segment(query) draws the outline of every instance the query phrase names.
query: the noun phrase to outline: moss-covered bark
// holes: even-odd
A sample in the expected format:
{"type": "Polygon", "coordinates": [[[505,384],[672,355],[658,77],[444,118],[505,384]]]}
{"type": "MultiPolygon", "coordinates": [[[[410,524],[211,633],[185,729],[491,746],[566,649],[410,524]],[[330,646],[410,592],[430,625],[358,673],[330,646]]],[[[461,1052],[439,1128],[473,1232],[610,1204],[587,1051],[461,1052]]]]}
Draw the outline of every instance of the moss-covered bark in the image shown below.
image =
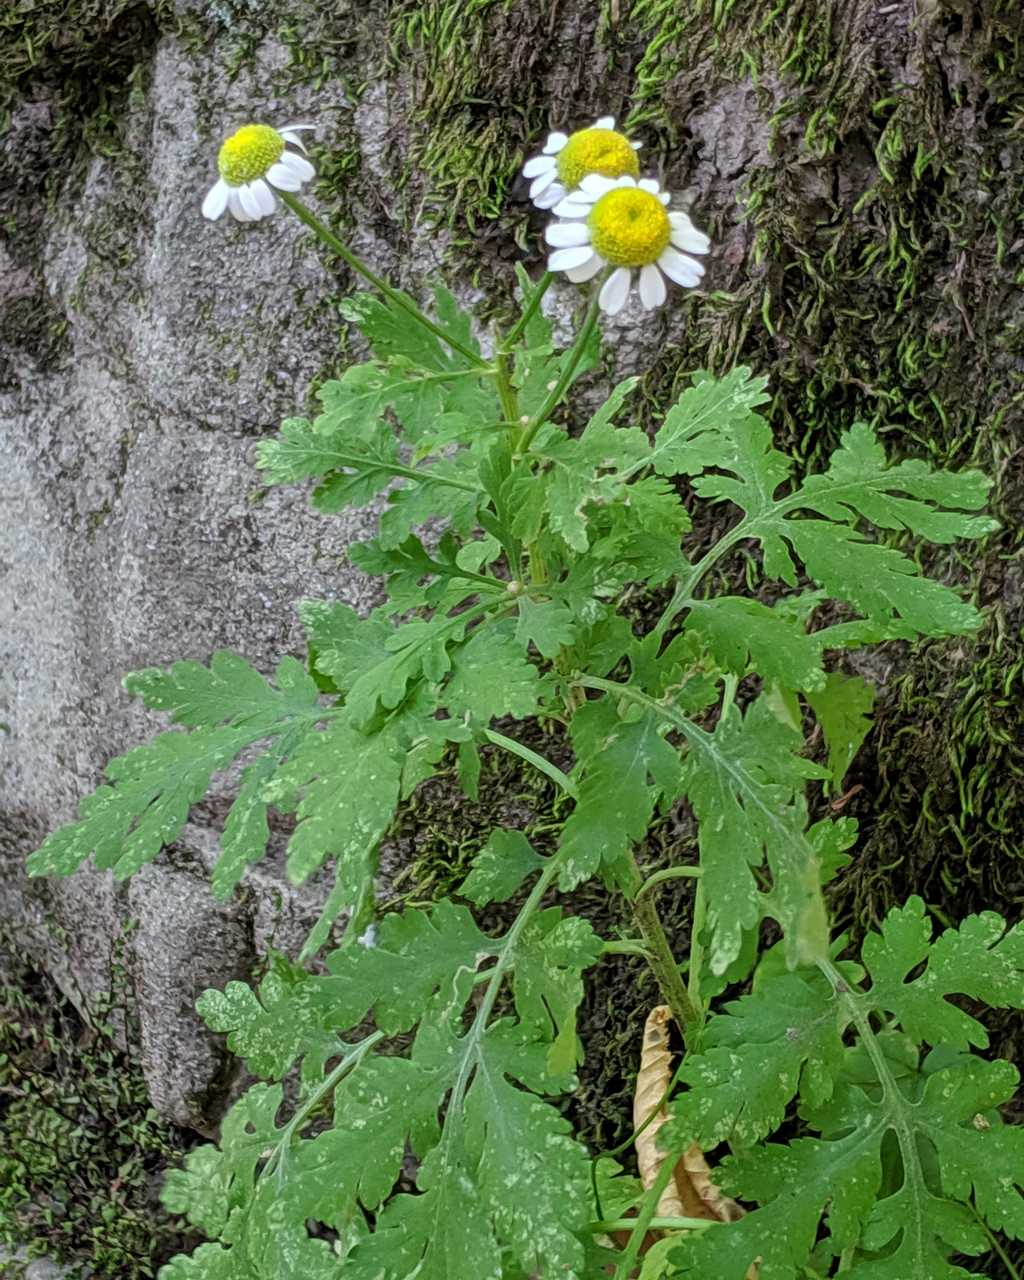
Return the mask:
{"type": "MultiPolygon", "coordinates": [[[[695,211],[717,245],[706,292],[656,320],[658,359],[645,384],[655,406],[696,368],[747,363],[770,375],[779,441],[810,468],[825,457],[849,423],[864,418],[880,427],[893,454],[982,467],[997,479],[993,506],[1004,527],[980,552],[935,554],[929,569],[960,584],[989,611],[989,625],[977,639],[884,652],[876,669],[884,678],[876,726],[849,779],[860,788],[845,808],[863,824],[857,857],[833,894],[837,922],[861,930],[913,891],[949,920],[988,906],[1019,917],[1024,896],[1024,659],[1021,649],[1024,381],[1024,15],[1015,0],[897,3],[733,0],[609,0],[602,6],[407,0],[392,10],[396,39],[414,51],[419,85],[412,151],[428,169],[429,191],[468,251],[484,262],[523,225],[513,162],[548,122],[563,127],[615,109],[646,137],[645,158],[677,189],[695,187],[695,211]]],[[[1005,1020],[1002,1051],[1019,1057],[1020,1021],[1005,1020]]],[[[591,1014],[606,1028],[599,996],[591,1014]]]]}

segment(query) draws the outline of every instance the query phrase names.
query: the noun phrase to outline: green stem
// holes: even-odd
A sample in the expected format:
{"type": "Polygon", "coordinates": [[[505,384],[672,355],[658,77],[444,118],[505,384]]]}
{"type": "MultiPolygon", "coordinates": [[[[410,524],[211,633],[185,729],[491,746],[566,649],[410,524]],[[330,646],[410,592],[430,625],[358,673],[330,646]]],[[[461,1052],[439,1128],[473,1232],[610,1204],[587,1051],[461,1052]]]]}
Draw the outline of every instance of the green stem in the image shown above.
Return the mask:
{"type": "Polygon", "coordinates": [[[533,292],[527,305],[516,323],[500,344],[502,351],[510,351],[521,336],[536,312],[543,297],[553,281],[554,277],[551,272],[545,271],[533,292]]]}
{"type": "MultiPolygon", "coordinates": [[[[687,1048],[691,1048],[691,1040],[699,1033],[701,1021],[700,1013],[691,1001],[668,940],[652,894],[639,890],[633,900],[634,921],[650,954],[648,963],[658,983],[662,996],[669,1007],[687,1048]]],[[[640,873],[635,861],[630,854],[636,881],[640,884],[640,873]]]]}
{"type": "Polygon", "coordinates": [[[701,989],[701,975],[704,959],[704,949],[701,938],[706,923],[707,909],[706,896],[703,881],[698,880],[696,888],[693,913],[691,922],[690,959],[687,988],[689,997],[700,1018],[702,1028],[706,1011],[701,989]]]}
{"type": "Polygon", "coordinates": [[[699,879],[703,874],[703,869],[698,866],[676,866],[663,869],[652,874],[643,884],[639,892],[644,893],[669,880],[679,878],[692,878],[699,879]]]}
{"type": "Polygon", "coordinates": [[[739,542],[749,535],[753,521],[742,520],[733,530],[718,541],[713,548],[680,579],[672,598],[650,634],[661,640],[675,616],[693,599],[693,593],[702,577],[709,571],[712,566],[739,542]]]}
{"type": "MultiPolygon", "coordinates": [[[[638,892],[634,895],[633,906],[635,921],[643,939],[647,952],[646,959],[657,981],[663,997],[668,1005],[685,1040],[689,1031],[699,1026],[699,1016],[691,1004],[653,899],[650,895],[638,892]]],[[[504,735],[488,730],[484,736],[497,745],[502,746],[539,769],[554,781],[573,799],[578,799],[578,791],[570,778],[548,760],[504,735]]],[[[641,885],[641,875],[632,854],[629,853],[636,887],[641,885]]]]}
{"type": "Polygon", "coordinates": [[[351,1050],[303,1103],[291,1118],[283,1130],[261,1173],[262,1177],[268,1176],[287,1148],[293,1136],[305,1122],[324,1096],[333,1091],[342,1078],[354,1070],[371,1048],[385,1038],[384,1031],[376,1031],[355,1046],[344,1046],[351,1050]]]}
{"type": "Polygon", "coordinates": [[[502,747],[536,768],[547,776],[572,799],[578,799],[578,793],[574,783],[566,774],[551,762],[536,752],[513,739],[493,730],[486,730],[484,736],[494,744],[502,747]]]}
{"type": "Polygon", "coordinates": [[[642,942],[634,940],[614,940],[603,942],[602,953],[608,955],[617,954],[636,955],[650,961],[650,953],[642,942]]]}
{"type": "Polygon", "coordinates": [[[613,1280],[627,1280],[632,1271],[647,1233],[656,1215],[661,1196],[674,1175],[676,1162],[670,1156],[663,1163],[653,1184],[646,1192],[639,1209],[637,1218],[630,1221],[631,1234],[626,1248],[620,1256],[614,1275],[613,1280]]]}
{"type": "Polygon", "coordinates": [[[518,399],[514,388],[511,383],[511,374],[509,357],[506,352],[502,351],[497,354],[495,362],[495,373],[497,381],[497,390],[505,420],[514,427],[521,427],[518,399]]]}
{"type": "Polygon", "coordinates": [[[479,494],[479,486],[431,472],[426,472],[394,463],[378,463],[364,456],[333,450],[325,450],[324,455],[336,461],[339,466],[355,468],[366,471],[381,471],[391,475],[409,478],[421,483],[425,481],[479,494]]]}
{"type": "Polygon", "coordinates": [[[595,289],[582,326],[569,353],[558,381],[530,422],[525,426],[517,448],[518,453],[525,454],[541,426],[545,424],[554,410],[560,403],[573,378],[598,321],[600,290],[595,289]]]}
{"type": "Polygon", "coordinates": [[[365,264],[318,218],[292,193],[278,191],[279,199],[338,256],[386,297],[397,307],[404,311],[449,347],[463,356],[479,369],[490,371],[491,365],[459,340],[448,333],[424,314],[410,298],[394,288],[365,264]]]}
{"type": "Polygon", "coordinates": [[[1000,1259],[1006,1270],[1007,1280],[1021,1280],[1020,1273],[1007,1252],[1002,1245],[995,1233],[991,1230],[973,1202],[968,1206],[976,1219],[980,1227],[988,1239],[991,1247],[1000,1259]]]}
{"type": "MultiPolygon", "coordinates": [[[[702,1230],[723,1224],[715,1220],[680,1217],[663,1217],[655,1215],[649,1220],[648,1229],[659,1230],[702,1230]]],[[[605,1233],[616,1231],[631,1230],[638,1220],[630,1218],[622,1218],[617,1220],[595,1222],[589,1225],[588,1230],[593,1233],[605,1233]]]]}

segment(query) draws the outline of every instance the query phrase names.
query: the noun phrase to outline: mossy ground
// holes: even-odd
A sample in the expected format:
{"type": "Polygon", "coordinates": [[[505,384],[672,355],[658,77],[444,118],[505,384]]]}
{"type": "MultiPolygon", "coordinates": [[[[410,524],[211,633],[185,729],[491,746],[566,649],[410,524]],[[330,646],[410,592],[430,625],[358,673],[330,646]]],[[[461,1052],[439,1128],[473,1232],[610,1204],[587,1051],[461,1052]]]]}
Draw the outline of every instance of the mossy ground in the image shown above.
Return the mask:
{"type": "MultiPolygon", "coordinates": [[[[179,1161],[194,1139],[162,1121],[150,1107],[145,1082],[137,1066],[122,1051],[100,1007],[88,1026],[48,980],[17,959],[13,939],[0,938],[0,1243],[13,1248],[27,1247],[28,1258],[46,1255],[66,1265],[73,1276],[82,1272],[115,1280],[154,1276],[160,1264],[191,1241],[160,1207],[156,1199],[164,1167],[179,1161]]],[[[3,1274],[17,1280],[18,1263],[5,1263],[3,1274]]]]}

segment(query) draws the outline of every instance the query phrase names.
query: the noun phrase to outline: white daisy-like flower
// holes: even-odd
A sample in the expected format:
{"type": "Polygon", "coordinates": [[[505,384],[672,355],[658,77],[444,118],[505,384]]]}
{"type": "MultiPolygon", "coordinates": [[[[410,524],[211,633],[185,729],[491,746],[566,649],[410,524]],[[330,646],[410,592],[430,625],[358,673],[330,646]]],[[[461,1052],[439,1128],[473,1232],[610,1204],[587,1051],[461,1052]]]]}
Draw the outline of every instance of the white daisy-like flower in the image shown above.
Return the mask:
{"type": "Polygon", "coordinates": [[[219,180],[209,191],[202,205],[203,217],[216,221],[227,209],[239,222],[253,222],[272,214],[278,205],[273,191],[296,192],[316,175],[314,168],[304,156],[287,149],[289,144],[305,152],[300,136],[301,131],[315,129],[313,124],[292,124],[276,129],[264,124],[246,124],[223,142],[218,155],[219,180]]]}
{"type": "Polygon", "coordinates": [[[528,159],[522,171],[524,178],[532,179],[529,197],[538,208],[548,209],[557,204],[589,174],[598,174],[614,179],[625,175],[638,177],[639,167],[636,152],[641,144],[632,142],[623,134],[615,130],[615,117],[607,116],[597,120],[593,126],[568,135],[561,132],[550,132],[541,155],[528,159]]]}
{"type": "Polygon", "coordinates": [[[706,255],[710,248],[710,238],[695,228],[687,213],[668,209],[671,198],[654,179],[637,179],[627,175],[614,180],[594,173],[582,179],[580,186],[552,209],[558,220],[549,224],[544,237],[555,250],[548,259],[549,271],[563,271],[574,283],[589,280],[607,265],[615,268],[601,288],[598,305],[609,315],[617,314],[626,302],[637,270],[640,302],[647,310],[661,306],[667,295],[665,276],[684,287],[697,286],[706,268],[690,254],[706,255]]]}

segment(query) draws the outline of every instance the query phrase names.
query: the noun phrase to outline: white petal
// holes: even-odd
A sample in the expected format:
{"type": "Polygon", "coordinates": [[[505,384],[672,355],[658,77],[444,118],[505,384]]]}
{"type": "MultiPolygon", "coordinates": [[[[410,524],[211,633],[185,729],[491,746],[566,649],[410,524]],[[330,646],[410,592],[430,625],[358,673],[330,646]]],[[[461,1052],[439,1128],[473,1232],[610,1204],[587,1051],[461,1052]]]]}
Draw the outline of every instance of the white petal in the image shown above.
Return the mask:
{"type": "Polygon", "coordinates": [[[664,303],[667,291],[663,277],[657,266],[647,264],[640,270],[639,293],[642,305],[648,310],[658,307],[664,303]]]}
{"type": "Polygon", "coordinates": [[[615,315],[622,309],[626,302],[629,293],[631,282],[631,272],[628,268],[620,267],[613,272],[600,291],[599,302],[601,309],[610,315],[615,315]]]}
{"type": "Polygon", "coordinates": [[[238,221],[247,223],[253,220],[243,207],[240,195],[240,188],[234,187],[229,189],[228,202],[228,208],[233,217],[238,221]]]}
{"type": "Polygon", "coordinates": [[[558,204],[566,195],[566,190],[560,182],[553,182],[548,188],[536,196],[531,197],[536,207],[547,210],[558,204]]]}
{"type": "Polygon", "coordinates": [[[641,178],[637,184],[640,189],[653,194],[658,194],[660,189],[658,181],[647,178],[641,178]]]}
{"type": "Polygon", "coordinates": [[[306,159],[292,152],[285,151],[277,162],[288,167],[304,182],[311,180],[315,175],[315,169],[306,159]]]}
{"type": "Polygon", "coordinates": [[[617,186],[617,181],[602,175],[593,173],[585,176],[580,183],[580,189],[595,200],[617,186]]]}
{"type": "Polygon", "coordinates": [[[593,254],[592,248],[588,245],[560,248],[550,255],[548,262],[548,271],[564,271],[581,265],[589,260],[593,254]]]}
{"type": "Polygon", "coordinates": [[[615,116],[606,116],[598,119],[595,123],[593,127],[599,129],[603,129],[614,130],[615,126],[615,116]]]}
{"type": "Polygon", "coordinates": [[[266,216],[273,214],[277,207],[277,203],[271,189],[264,180],[258,179],[250,184],[250,189],[253,193],[258,203],[261,215],[266,216]]]}
{"type": "Polygon", "coordinates": [[[257,221],[263,216],[259,199],[251,184],[244,184],[238,188],[239,200],[242,208],[251,221],[257,221]]]}
{"type": "Polygon", "coordinates": [[[632,142],[631,144],[632,148],[636,151],[640,150],[644,144],[641,142],[632,142]]]}
{"type": "Polygon", "coordinates": [[[539,175],[554,171],[556,166],[555,161],[551,156],[535,156],[526,162],[522,171],[523,177],[532,179],[539,175]]]}
{"type": "Polygon", "coordinates": [[[568,137],[565,133],[556,131],[549,134],[548,138],[543,149],[544,155],[552,155],[556,154],[562,150],[568,141],[568,137]]]}
{"type": "Polygon", "coordinates": [[[572,283],[581,283],[590,279],[599,272],[604,265],[604,261],[598,254],[594,253],[591,259],[578,266],[565,271],[566,276],[572,283]]]}
{"type": "Polygon", "coordinates": [[[694,287],[699,283],[704,274],[704,268],[702,264],[677,252],[673,247],[668,247],[662,253],[657,261],[660,268],[675,282],[685,287],[694,287]]]}
{"type": "Polygon", "coordinates": [[[230,189],[224,180],[220,179],[209,191],[202,205],[202,215],[209,220],[217,220],[224,212],[227,206],[230,189]]]}
{"type": "Polygon", "coordinates": [[[566,218],[584,218],[590,215],[593,199],[582,192],[576,191],[553,207],[553,212],[556,216],[566,218]]]}
{"type": "Polygon", "coordinates": [[[630,175],[623,175],[615,180],[614,186],[621,188],[627,187],[630,188],[636,188],[638,185],[637,180],[630,175]]]}
{"type": "Polygon", "coordinates": [[[296,146],[305,154],[307,149],[298,134],[298,131],[305,130],[314,130],[317,126],[313,124],[305,123],[297,123],[280,126],[278,130],[284,140],[289,143],[296,146]]]}
{"type": "Polygon", "coordinates": [[[270,167],[265,176],[267,182],[281,191],[294,192],[301,190],[302,181],[292,169],[280,163],[276,163],[270,167]]]}
{"type": "Polygon", "coordinates": [[[551,246],[563,248],[589,244],[591,236],[590,229],[585,223],[577,222],[553,222],[545,229],[545,239],[551,246]]]}
{"type": "Polygon", "coordinates": [[[556,169],[553,167],[533,179],[530,188],[530,198],[534,199],[548,188],[556,179],[556,169]]]}
{"type": "Polygon", "coordinates": [[[661,192],[658,197],[662,204],[666,206],[670,203],[671,197],[669,193],[665,192],[661,192]]]}
{"type": "Polygon", "coordinates": [[[709,252],[711,241],[705,234],[696,229],[686,214],[682,213],[670,215],[671,231],[671,243],[678,248],[691,253],[704,254],[709,252]]]}

